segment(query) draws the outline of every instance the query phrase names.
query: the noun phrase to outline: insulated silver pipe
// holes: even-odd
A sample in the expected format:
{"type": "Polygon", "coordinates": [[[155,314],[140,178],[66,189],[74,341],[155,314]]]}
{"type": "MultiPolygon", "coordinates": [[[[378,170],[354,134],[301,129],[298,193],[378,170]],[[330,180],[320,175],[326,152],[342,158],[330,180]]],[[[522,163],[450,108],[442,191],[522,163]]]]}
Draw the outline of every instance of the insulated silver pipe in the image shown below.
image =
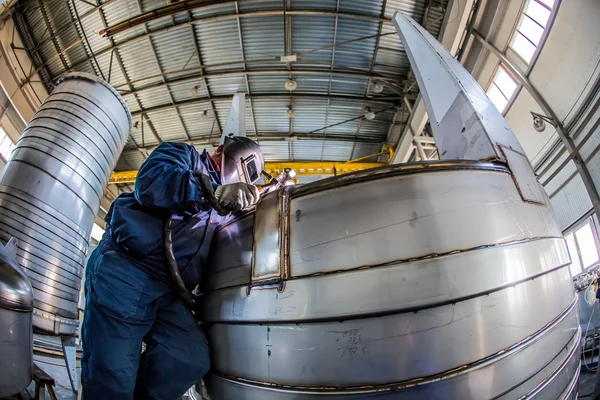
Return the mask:
{"type": "Polygon", "coordinates": [[[92,226],[110,175],[127,140],[131,125],[131,115],[125,102],[115,89],[94,75],[82,73],[74,73],[61,78],[55,90],[48,96],[27,126],[13,151],[0,181],[0,240],[8,241],[12,235],[18,239],[17,261],[26,271],[33,285],[35,302],[34,327],[45,332],[63,335],[74,335],[77,325],[77,308],[81,278],[92,226]]]}

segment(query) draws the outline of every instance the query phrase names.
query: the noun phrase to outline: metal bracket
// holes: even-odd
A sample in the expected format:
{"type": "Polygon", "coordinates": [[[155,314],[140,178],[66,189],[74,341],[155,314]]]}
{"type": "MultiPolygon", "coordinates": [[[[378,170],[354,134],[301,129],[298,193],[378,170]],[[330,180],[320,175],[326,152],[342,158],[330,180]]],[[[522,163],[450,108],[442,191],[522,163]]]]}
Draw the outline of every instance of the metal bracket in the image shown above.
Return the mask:
{"type": "Polygon", "coordinates": [[[70,381],[73,392],[76,394],[79,388],[79,383],[77,371],[76,366],[76,351],[75,336],[61,336],[61,341],[64,358],[66,367],[70,381]]]}
{"type": "Polygon", "coordinates": [[[276,286],[280,292],[285,288],[284,281],[289,277],[289,225],[290,215],[289,215],[292,186],[286,186],[280,190],[265,195],[258,203],[255,212],[255,222],[253,230],[254,243],[253,247],[251,283],[248,288],[248,295],[252,288],[270,286],[276,286]]]}

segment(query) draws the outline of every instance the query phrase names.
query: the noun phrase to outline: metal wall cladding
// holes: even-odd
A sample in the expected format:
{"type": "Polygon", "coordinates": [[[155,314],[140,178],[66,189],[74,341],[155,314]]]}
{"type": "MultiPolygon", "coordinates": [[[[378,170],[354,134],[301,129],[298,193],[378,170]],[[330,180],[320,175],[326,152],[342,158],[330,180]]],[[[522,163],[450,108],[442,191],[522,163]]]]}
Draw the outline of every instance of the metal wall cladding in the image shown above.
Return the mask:
{"type": "Polygon", "coordinates": [[[507,169],[495,164],[464,161],[400,165],[344,175],[270,194],[258,204],[259,222],[251,212],[218,230],[201,315],[208,324],[213,374],[208,383],[212,398],[277,399],[344,398],[427,399],[538,398],[574,398],[579,366],[579,323],[576,298],[570,280],[568,251],[549,206],[523,202],[507,169]]]}
{"type": "Polygon", "coordinates": [[[26,271],[33,285],[35,302],[34,326],[41,330],[57,334],[74,334],[77,326],[77,306],[81,277],[91,228],[110,175],[125,144],[131,127],[131,117],[125,103],[113,88],[93,75],[78,73],[65,77],[48,97],[30,121],[12,154],[0,181],[0,239],[7,241],[12,235],[18,239],[17,261],[26,271]]]}

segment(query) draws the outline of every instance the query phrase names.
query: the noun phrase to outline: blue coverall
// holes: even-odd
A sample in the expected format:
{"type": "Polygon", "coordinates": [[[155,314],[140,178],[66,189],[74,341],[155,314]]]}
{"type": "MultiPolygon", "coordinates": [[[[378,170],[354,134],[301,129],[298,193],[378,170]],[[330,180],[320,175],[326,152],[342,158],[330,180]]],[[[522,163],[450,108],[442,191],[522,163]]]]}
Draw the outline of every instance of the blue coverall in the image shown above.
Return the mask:
{"type": "Polygon", "coordinates": [[[200,155],[192,146],[181,143],[163,143],[151,153],[139,170],[136,180],[134,193],[123,194],[114,201],[106,217],[106,231],[99,245],[88,261],[86,272],[86,305],[82,331],[83,337],[82,376],[84,400],[157,399],[177,399],[209,370],[209,359],[207,342],[193,315],[186,309],[182,300],[171,285],[165,258],[163,230],[166,219],[173,214],[172,232],[174,253],[186,286],[190,290],[200,283],[218,216],[202,199],[202,190],[196,172],[209,175],[214,187],[220,184],[220,179],[206,151],[200,155]],[[146,343],[146,350],[141,354],[142,340],[146,343]]]}

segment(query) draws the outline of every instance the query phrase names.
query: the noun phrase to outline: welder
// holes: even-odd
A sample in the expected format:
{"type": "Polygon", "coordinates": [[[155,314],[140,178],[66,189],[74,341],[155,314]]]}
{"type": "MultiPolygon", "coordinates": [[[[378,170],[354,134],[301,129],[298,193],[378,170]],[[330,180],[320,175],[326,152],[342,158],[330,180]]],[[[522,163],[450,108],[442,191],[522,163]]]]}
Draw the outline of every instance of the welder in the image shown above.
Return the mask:
{"type": "Polygon", "coordinates": [[[223,144],[211,156],[206,151],[199,153],[193,146],[183,143],[162,143],[151,153],[138,172],[133,192],[120,195],[112,204],[106,218],[106,231],[100,243],[89,259],[86,269],[86,303],[82,334],[83,341],[82,380],[84,400],[111,399],[177,399],[207,372],[210,364],[206,339],[195,317],[174,286],[165,255],[164,236],[165,223],[169,221],[173,257],[186,290],[191,291],[199,285],[206,266],[212,237],[219,222],[224,218],[254,205],[259,200],[259,191],[255,185],[264,167],[264,158],[257,143],[245,137],[225,137],[223,144]]]}

